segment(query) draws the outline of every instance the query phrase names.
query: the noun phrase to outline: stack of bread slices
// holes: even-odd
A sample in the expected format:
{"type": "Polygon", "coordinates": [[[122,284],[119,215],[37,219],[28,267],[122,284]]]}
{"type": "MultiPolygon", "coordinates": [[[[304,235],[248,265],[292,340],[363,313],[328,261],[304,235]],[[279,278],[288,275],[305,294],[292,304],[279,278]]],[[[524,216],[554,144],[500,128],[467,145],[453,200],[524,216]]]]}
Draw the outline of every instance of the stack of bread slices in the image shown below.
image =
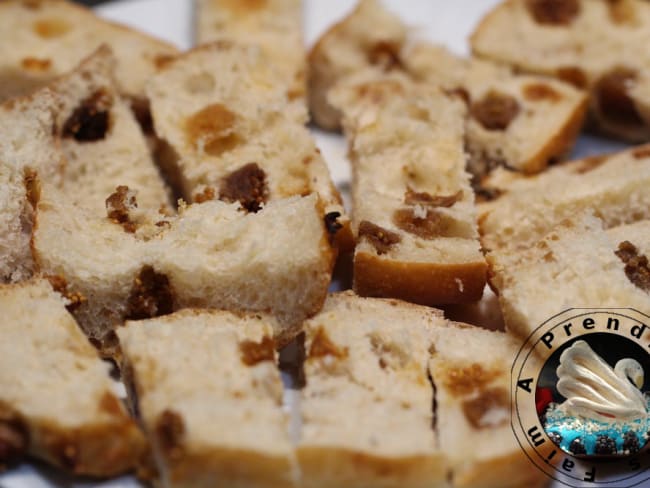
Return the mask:
{"type": "Polygon", "coordinates": [[[298,0],[202,0],[195,2],[197,46],[186,52],[123,26],[113,24],[66,0],[4,0],[0,8],[0,216],[0,422],[0,470],[30,457],[74,475],[106,478],[129,472],[165,487],[267,487],[498,488],[544,486],[548,480],[530,462],[511,431],[510,368],[524,340],[541,322],[569,307],[631,307],[650,313],[650,146],[565,162],[587,115],[601,129],[626,140],[647,141],[643,54],[631,55],[624,69],[597,53],[640,38],[650,7],[641,0],[506,1],[489,14],[472,38],[475,57],[462,58],[411,35],[409,27],[376,0],[361,0],[352,12],[322,35],[308,55],[303,48],[302,3],[298,0]],[[306,124],[311,120],[324,129],[344,131],[352,173],[350,213],[306,124]],[[487,331],[482,317],[463,324],[444,315],[479,304],[487,282],[496,293],[507,330],[487,331]],[[548,64],[542,53],[576,43],[590,45],[586,53],[548,64]],[[329,294],[336,262],[353,273],[352,289],[329,294]],[[280,373],[280,358],[297,351],[290,362],[295,382],[280,373]],[[601,38],[589,38],[609,16],[601,38]]]}

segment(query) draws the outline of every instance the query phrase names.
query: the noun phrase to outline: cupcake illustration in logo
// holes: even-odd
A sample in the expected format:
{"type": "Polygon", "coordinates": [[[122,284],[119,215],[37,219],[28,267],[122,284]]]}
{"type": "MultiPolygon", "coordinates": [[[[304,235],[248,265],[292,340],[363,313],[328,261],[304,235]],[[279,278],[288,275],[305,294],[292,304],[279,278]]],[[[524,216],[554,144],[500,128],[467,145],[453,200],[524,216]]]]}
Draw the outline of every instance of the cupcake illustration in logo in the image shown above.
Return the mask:
{"type": "Polygon", "coordinates": [[[585,340],[576,340],[559,352],[559,361],[552,358],[547,364],[546,381],[541,382],[536,392],[537,413],[549,439],[566,452],[577,457],[610,457],[629,456],[638,453],[648,442],[650,427],[650,395],[644,391],[645,375],[644,367],[637,358],[637,345],[625,339],[611,342],[611,338],[598,338],[593,336],[594,348],[585,340]],[[553,368],[557,362],[554,376],[547,367],[553,368]],[[545,386],[555,380],[555,387],[545,386]],[[630,352],[630,357],[624,357],[626,352],[630,352]],[[603,351],[602,355],[593,349],[603,351]]]}

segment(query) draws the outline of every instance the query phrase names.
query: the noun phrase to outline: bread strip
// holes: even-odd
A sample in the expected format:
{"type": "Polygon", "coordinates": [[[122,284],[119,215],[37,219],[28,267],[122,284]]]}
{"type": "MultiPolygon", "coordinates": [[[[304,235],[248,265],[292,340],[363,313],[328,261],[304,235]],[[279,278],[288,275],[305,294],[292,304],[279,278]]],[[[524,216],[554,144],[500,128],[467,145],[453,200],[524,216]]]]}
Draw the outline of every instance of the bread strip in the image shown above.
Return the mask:
{"type": "Polygon", "coordinates": [[[435,327],[432,332],[434,345],[430,365],[430,374],[433,379],[436,395],[436,427],[441,448],[446,454],[451,471],[452,486],[459,488],[511,488],[548,486],[549,480],[529,459],[533,452],[524,453],[514,435],[511,425],[511,368],[521,345],[520,341],[500,332],[489,331],[452,322],[445,327],[435,327]]]}
{"type": "Polygon", "coordinates": [[[473,194],[465,168],[465,157],[463,151],[463,123],[465,108],[460,101],[431,85],[417,85],[402,77],[395,76],[380,81],[342,87],[332,98],[344,111],[344,124],[353,170],[352,195],[354,212],[352,225],[357,239],[354,261],[354,289],[361,295],[399,298],[421,304],[463,303],[480,299],[484,287],[486,266],[479,247],[473,194]]]}
{"type": "Polygon", "coordinates": [[[489,254],[491,282],[497,291],[507,327],[521,337],[527,337],[546,320],[569,308],[578,307],[628,307],[643,311],[650,307],[649,283],[642,281],[643,272],[620,253],[626,250],[625,242],[630,243],[637,256],[647,256],[650,251],[650,220],[604,230],[602,221],[587,213],[576,215],[564,221],[527,247],[516,252],[497,250],[489,254]]]}
{"type": "Polygon", "coordinates": [[[346,17],[329,28],[318,40],[309,52],[308,63],[308,85],[309,107],[311,115],[317,125],[325,130],[340,130],[342,114],[328,99],[328,93],[339,81],[361,72],[370,72],[377,75],[385,71],[400,67],[399,54],[407,38],[407,27],[395,16],[383,8],[378,0],[360,0],[355,9],[346,17]]]}
{"type": "Polygon", "coordinates": [[[147,89],[157,134],[166,141],[170,149],[167,164],[178,176],[181,193],[188,202],[199,202],[213,199],[240,201],[247,210],[256,211],[267,202],[296,195],[306,195],[316,191],[321,197],[332,226],[341,227],[346,241],[351,241],[348,220],[345,216],[340,196],[330,178],[328,168],[305,125],[306,117],[304,105],[288,100],[282,74],[257,46],[245,46],[228,41],[219,41],[195,49],[168,63],[160,73],[151,79],[147,89]]]}
{"type": "Polygon", "coordinates": [[[481,240],[485,251],[513,252],[532,246],[562,221],[585,212],[594,213],[603,220],[604,226],[608,228],[650,218],[650,196],[646,190],[650,180],[650,146],[640,146],[619,153],[588,158],[558,166],[540,175],[523,177],[502,172],[497,177],[485,183],[494,193],[502,195],[484,207],[480,222],[481,240]]]}
{"type": "Polygon", "coordinates": [[[239,204],[211,201],[182,208],[178,217],[163,217],[151,224],[131,220],[127,210],[122,224],[106,217],[98,217],[68,203],[51,189],[44,188],[37,206],[37,216],[33,239],[34,256],[40,272],[64,277],[72,291],[81,293],[87,300],[74,312],[84,331],[109,353],[115,345],[113,329],[125,320],[160,316],[185,307],[216,308],[238,310],[271,311],[283,322],[274,335],[280,344],[286,343],[298,333],[302,321],[320,309],[326,295],[334,259],[317,196],[295,197],[270,203],[261,212],[248,214],[238,210],[239,204]]]}
{"type": "Polygon", "coordinates": [[[326,97],[334,86],[362,73],[367,77],[376,77],[387,72],[401,71],[416,81],[435,84],[447,92],[459,95],[468,105],[466,128],[466,148],[470,155],[468,168],[475,178],[475,186],[479,186],[481,178],[497,167],[504,166],[528,173],[543,171],[549,162],[562,158],[571,147],[582,125],[586,109],[586,97],[584,93],[565,83],[538,76],[523,76],[491,63],[474,59],[462,59],[442,47],[407,37],[407,26],[398,18],[383,8],[378,0],[361,0],[355,10],[346,18],[331,28],[319,40],[310,53],[310,108],[315,121],[325,129],[337,129],[341,115],[326,97]]]}
{"type": "Polygon", "coordinates": [[[24,455],[34,456],[73,474],[106,477],[115,476],[135,468],[145,450],[144,439],[115,393],[115,382],[109,378],[109,365],[101,360],[65,308],[72,302],[55,292],[46,280],[39,279],[15,285],[0,285],[0,308],[4,315],[0,328],[0,444],[0,467],[21,460],[24,455]]]}
{"type": "Polygon", "coordinates": [[[123,370],[127,376],[155,454],[163,487],[212,488],[218,487],[239,488],[276,488],[296,486],[292,476],[293,450],[289,439],[287,421],[282,408],[283,391],[273,342],[273,319],[265,315],[236,315],[231,313],[186,310],[169,316],[138,322],[129,322],[117,331],[124,353],[123,370]]]}
{"type": "Polygon", "coordinates": [[[144,102],[144,83],[156,71],[158,64],[179,52],[174,46],[130,28],[101,19],[88,9],[66,0],[7,0],[0,3],[0,18],[5,19],[0,32],[0,100],[25,94],[50,82],[55,78],[73,69],[102,44],[109,44],[117,57],[116,76],[120,92],[128,97],[130,101],[144,102]]]}
{"type": "Polygon", "coordinates": [[[650,77],[648,70],[650,55],[646,49],[648,24],[650,17],[650,4],[642,0],[626,0],[611,2],[584,0],[569,0],[557,3],[526,0],[507,0],[495,7],[481,22],[471,38],[473,52],[482,57],[511,65],[521,71],[556,76],[590,92],[590,113],[595,126],[602,131],[628,141],[648,141],[650,137],[650,77]]]}
{"type": "Polygon", "coordinates": [[[303,20],[302,0],[196,0],[195,5],[196,30],[197,44],[202,44],[225,40],[241,44],[258,46],[261,50],[264,58],[278,70],[289,99],[304,102],[306,79],[306,58],[302,28],[303,20]]]}
{"type": "Polygon", "coordinates": [[[4,135],[0,141],[0,193],[8,204],[3,207],[0,229],[7,239],[0,249],[0,281],[19,281],[31,276],[33,264],[29,251],[32,217],[31,199],[38,198],[33,193],[38,191],[33,185],[36,174],[41,182],[56,187],[66,195],[66,201],[86,209],[96,215],[106,215],[106,199],[119,185],[126,185],[138,192],[140,211],[157,213],[159,208],[170,208],[167,189],[151,158],[143,135],[127,105],[116,91],[113,78],[115,60],[108,47],[103,46],[80,64],[76,69],[29,96],[10,100],[0,106],[0,132],[4,135]]]}
{"type": "Polygon", "coordinates": [[[445,321],[437,310],[406,305],[396,301],[361,299],[348,292],[330,296],[321,312],[305,324],[307,357],[304,365],[307,385],[301,392],[302,430],[297,452],[305,488],[343,486],[351,488],[373,486],[389,488],[406,486],[416,488],[446,486],[446,461],[433,428],[433,390],[427,376],[431,327],[445,321]]]}

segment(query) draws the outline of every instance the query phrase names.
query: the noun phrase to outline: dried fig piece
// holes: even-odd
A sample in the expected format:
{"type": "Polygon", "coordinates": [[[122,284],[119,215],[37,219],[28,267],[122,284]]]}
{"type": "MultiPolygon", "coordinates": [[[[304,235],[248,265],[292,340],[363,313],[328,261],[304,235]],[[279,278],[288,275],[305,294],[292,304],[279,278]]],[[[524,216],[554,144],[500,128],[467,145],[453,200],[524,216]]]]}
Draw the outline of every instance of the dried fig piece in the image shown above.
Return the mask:
{"type": "Polygon", "coordinates": [[[401,238],[400,235],[370,222],[365,220],[360,223],[358,233],[359,239],[366,238],[374,247],[379,255],[387,253],[391,247],[401,242],[401,238]]]}
{"type": "Polygon", "coordinates": [[[636,127],[644,125],[644,121],[639,114],[630,93],[636,82],[638,75],[637,71],[626,67],[619,67],[612,70],[601,77],[596,84],[595,91],[597,101],[600,111],[605,118],[611,122],[620,125],[636,127]]]}
{"type": "Polygon", "coordinates": [[[529,12],[537,23],[549,25],[568,25],[579,15],[581,6],[579,0],[527,0],[526,5],[529,12]]]}
{"type": "Polygon", "coordinates": [[[255,212],[259,211],[268,198],[268,189],[266,181],[266,173],[255,163],[248,163],[222,179],[220,187],[220,199],[227,202],[240,202],[243,208],[250,212],[255,212]]]}
{"type": "Polygon", "coordinates": [[[502,131],[507,129],[514,118],[516,118],[520,111],[520,107],[518,101],[512,96],[492,90],[481,99],[472,103],[470,110],[472,116],[487,130],[497,130],[502,131]]]}

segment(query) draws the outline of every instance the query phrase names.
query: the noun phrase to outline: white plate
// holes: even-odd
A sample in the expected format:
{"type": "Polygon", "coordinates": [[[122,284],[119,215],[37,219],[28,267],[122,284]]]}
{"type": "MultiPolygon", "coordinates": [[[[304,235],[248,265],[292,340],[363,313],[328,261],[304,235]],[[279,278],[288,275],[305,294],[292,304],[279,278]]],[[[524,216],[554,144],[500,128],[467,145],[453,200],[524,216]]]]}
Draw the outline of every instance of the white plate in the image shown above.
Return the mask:
{"type": "MultiPolygon", "coordinates": [[[[499,0],[384,0],[386,5],[413,26],[421,37],[444,44],[458,54],[468,54],[467,38],[478,21],[499,0]]],[[[96,9],[104,17],[124,23],[169,41],[184,49],[192,46],[192,17],[190,0],[123,0],[104,5],[96,9]]],[[[108,488],[138,488],[143,486],[131,477],[124,477],[106,482],[81,481],[67,478],[40,464],[25,464],[0,476],[0,488],[50,488],[54,487],[87,488],[95,487],[108,488]]],[[[328,26],[351,10],[355,6],[356,0],[305,0],[305,30],[307,43],[311,45],[328,26]]],[[[343,190],[348,188],[350,174],[345,155],[346,147],[342,136],[329,134],[314,129],[316,140],[328,163],[335,183],[343,190]]],[[[582,137],[575,148],[574,156],[588,155],[615,150],[625,146],[620,144],[591,137],[582,137]]],[[[474,313],[491,300],[489,294],[480,307],[472,307],[474,313]]],[[[491,320],[498,323],[498,316],[491,320]]]]}

